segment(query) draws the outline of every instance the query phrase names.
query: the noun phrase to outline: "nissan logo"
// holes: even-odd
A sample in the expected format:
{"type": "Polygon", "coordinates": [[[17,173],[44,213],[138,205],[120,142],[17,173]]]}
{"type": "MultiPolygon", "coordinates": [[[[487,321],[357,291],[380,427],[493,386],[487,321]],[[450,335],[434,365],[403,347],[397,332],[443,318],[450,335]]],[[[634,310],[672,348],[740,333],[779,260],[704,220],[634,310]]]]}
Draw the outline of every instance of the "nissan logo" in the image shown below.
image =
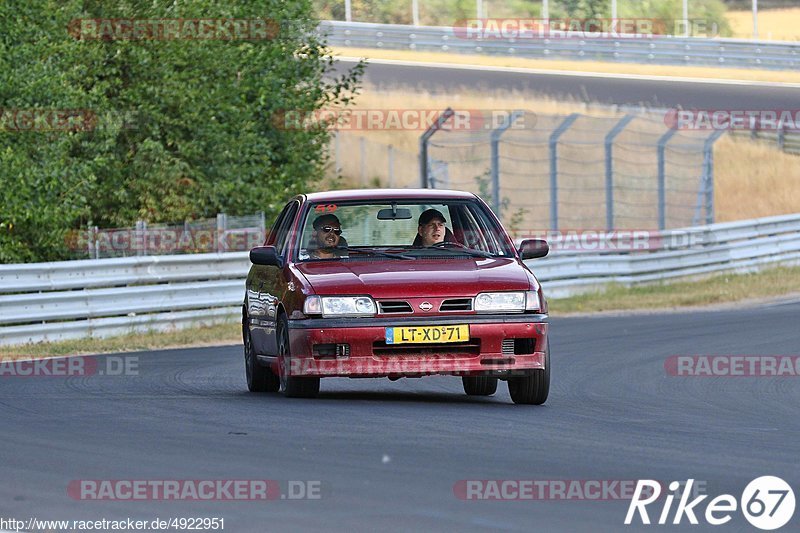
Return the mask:
{"type": "Polygon", "coordinates": [[[431,310],[434,306],[429,302],[426,301],[419,304],[419,307],[421,310],[426,312],[431,310]]]}

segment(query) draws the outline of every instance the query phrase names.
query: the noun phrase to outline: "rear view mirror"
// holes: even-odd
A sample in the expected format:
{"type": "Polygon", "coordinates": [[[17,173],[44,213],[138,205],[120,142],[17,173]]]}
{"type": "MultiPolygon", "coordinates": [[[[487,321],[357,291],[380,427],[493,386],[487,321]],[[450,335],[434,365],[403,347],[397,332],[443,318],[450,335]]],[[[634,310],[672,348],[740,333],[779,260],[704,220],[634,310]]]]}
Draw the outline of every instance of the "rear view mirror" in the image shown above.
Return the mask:
{"type": "Polygon", "coordinates": [[[257,265],[274,266],[282,267],[282,260],[278,255],[275,246],[262,246],[260,247],[256,247],[250,250],[249,258],[252,263],[257,265]]]}
{"type": "Polygon", "coordinates": [[[549,246],[546,240],[540,239],[526,239],[521,242],[519,249],[519,254],[522,260],[546,257],[549,252],[549,246]]]}
{"type": "Polygon", "coordinates": [[[393,206],[392,208],[386,208],[378,210],[377,218],[380,220],[402,220],[411,219],[412,217],[410,209],[404,208],[397,208],[393,206]]]}

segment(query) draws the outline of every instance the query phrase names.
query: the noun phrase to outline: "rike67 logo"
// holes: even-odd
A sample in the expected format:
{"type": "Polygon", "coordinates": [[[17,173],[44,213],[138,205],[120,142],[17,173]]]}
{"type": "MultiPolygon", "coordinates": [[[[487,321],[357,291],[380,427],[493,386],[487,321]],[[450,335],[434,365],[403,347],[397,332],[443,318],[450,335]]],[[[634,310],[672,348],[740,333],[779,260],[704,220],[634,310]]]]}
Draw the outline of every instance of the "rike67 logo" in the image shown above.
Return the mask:
{"type": "MultiPolygon", "coordinates": [[[[698,514],[710,525],[722,525],[728,523],[739,507],[746,520],[753,526],[762,530],[775,530],[787,524],[792,518],[795,508],[795,495],[789,484],[779,477],[771,476],[763,476],[753,480],[747,485],[738,501],[733,495],[725,494],[717,496],[708,502],[702,514],[700,505],[709,495],[700,495],[691,500],[693,479],[689,479],[685,484],[685,489],[681,490],[683,484],[677,481],[671,482],[668,487],[672,493],[666,496],[656,523],[660,525],[668,524],[671,513],[676,494],[679,498],[671,523],[678,526],[685,516],[690,524],[698,525],[698,514]]],[[[624,523],[628,526],[632,524],[637,513],[642,524],[648,525],[652,522],[646,507],[659,499],[662,491],[661,484],[654,480],[638,480],[624,523]]]]}

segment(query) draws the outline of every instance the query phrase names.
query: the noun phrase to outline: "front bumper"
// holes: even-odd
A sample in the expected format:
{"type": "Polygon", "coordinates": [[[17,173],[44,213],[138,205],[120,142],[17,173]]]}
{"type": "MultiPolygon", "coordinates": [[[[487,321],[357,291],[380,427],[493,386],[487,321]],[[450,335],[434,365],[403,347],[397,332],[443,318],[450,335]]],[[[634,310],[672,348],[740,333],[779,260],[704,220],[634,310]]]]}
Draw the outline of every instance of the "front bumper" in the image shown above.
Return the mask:
{"type": "Polygon", "coordinates": [[[515,315],[457,315],[398,318],[358,318],[289,320],[289,333],[292,357],[288,373],[293,376],[348,377],[392,377],[434,375],[495,375],[499,377],[509,377],[544,368],[546,357],[548,325],[547,315],[541,314],[515,315]],[[418,344],[385,345],[385,327],[468,324],[470,329],[470,341],[460,344],[418,344]],[[320,346],[347,345],[347,355],[318,355],[320,346]],[[519,349],[509,349],[510,339],[520,339],[519,349]]]}

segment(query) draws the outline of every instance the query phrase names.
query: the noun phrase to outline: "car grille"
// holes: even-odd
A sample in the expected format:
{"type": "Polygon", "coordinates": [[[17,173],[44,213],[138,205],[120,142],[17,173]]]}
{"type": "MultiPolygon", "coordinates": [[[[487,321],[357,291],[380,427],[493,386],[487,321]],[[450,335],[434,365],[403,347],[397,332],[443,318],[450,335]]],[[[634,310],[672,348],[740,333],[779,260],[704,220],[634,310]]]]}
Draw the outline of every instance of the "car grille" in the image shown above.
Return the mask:
{"type": "Polygon", "coordinates": [[[443,301],[440,306],[440,312],[453,311],[472,311],[472,298],[463,298],[461,299],[448,299],[443,301]]]}
{"type": "Polygon", "coordinates": [[[383,341],[377,341],[373,343],[373,352],[375,356],[409,356],[444,355],[451,354],[476,355],[480,354],[480,342],[477,338],[469,341],[461,343],[448,343],[444,344],[440,343],[420,344],[387,344],[383,341]]]}
{"type": "Polygon", "coordinates": [[[501,353],[505,355],[514,355],[515,351],[515,339],[511,338],[507,338],[502,341],[501,353]]]}
{"type": "Polygon", "coordinates": [[[408,302],[404,301],[379,301],[379,310],[381,314],[406,313],[412,313],[413,311],[411,306],[408,302]]]}
{"type": "Polygon", "coordinates": [[[504,355],[525,355],[534,353],[536,342],[534,338],[507,338],[502,341],[501,352],[504,355]]]}

